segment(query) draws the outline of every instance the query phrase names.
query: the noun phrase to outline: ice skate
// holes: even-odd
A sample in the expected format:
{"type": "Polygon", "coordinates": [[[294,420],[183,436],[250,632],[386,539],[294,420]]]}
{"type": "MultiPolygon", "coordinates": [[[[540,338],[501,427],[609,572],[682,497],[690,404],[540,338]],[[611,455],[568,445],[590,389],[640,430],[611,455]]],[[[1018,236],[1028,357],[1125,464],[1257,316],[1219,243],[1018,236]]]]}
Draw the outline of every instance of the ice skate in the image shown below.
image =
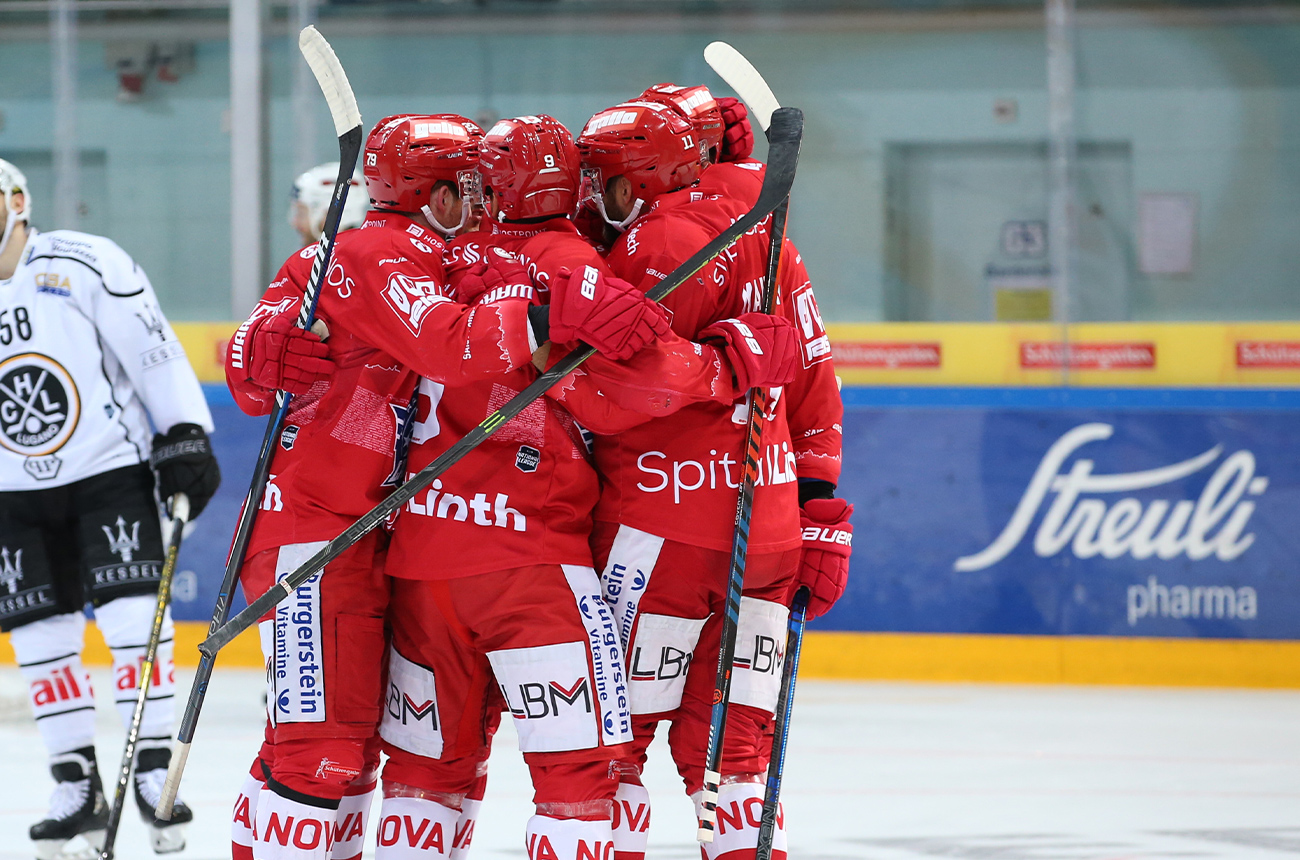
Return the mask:
{"type": "Polygon", "coordinates": [[[57,784],[51,797],[49,817],[31,826],[28,834],[35,844],[37,860],[90,860],[97,857],[104,843],[109,812],[96,766],[92,748],[85,748],[59,757],[50,769],[57,784]]]}
{"type": "Polygon", "coordinates": [[[174,803],[172,818],[168,821],[161,821],[154,814],[165,781],[170,759],[170,750],[166,748],[141,750],[137,759],[137,765],[132,778],[136,803],[142,819],[149,829],[151,846],[156,854],[166,854],[178,852],[186,848],[185,827],[193,818],[192,810],[178,798],[174,803]]]}

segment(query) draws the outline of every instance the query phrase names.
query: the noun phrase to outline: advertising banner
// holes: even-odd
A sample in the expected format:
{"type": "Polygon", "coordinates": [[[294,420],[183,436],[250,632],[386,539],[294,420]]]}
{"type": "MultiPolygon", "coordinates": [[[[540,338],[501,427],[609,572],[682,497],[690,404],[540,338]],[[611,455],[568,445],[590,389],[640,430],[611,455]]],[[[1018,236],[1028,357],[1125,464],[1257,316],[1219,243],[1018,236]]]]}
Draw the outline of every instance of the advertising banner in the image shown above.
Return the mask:
{"type": "Polygon", "coordinates": [[[840,493],[856,504],[852,578],[845,596],[815,630],[1300,639],[1300,415],[1290,410],[1203,411],[983,408],[858,408],[845,412],[845,468],[840,493]]]}
{"type": "MultiPolygon", "coordinates": [[[[1038,396],[1025,401],[1026,390],[951,389],[928,405],[909,405],[906,391],[882,390],[897,402],[848,406],[845,416],[845,463],[839,492],[856,504],[852,577],[846,595],[829,615],[811,624],[818,630],[1300,639],[1300,412],[1258,391],[1241,408],[1198,406],[1162,396],[1098,409],[1123,393],[1095,391],[1082,398],[1038,396]]],[[[207,388],[219,430],[212,438],[226,481],[184,544],[174,590],[174,615],[183,620],[208,620],[265,421],[240,414],[223,389],[207,388]]],[[[862,389],[845,389],[847,403],[863,403],[862,389]]]]}

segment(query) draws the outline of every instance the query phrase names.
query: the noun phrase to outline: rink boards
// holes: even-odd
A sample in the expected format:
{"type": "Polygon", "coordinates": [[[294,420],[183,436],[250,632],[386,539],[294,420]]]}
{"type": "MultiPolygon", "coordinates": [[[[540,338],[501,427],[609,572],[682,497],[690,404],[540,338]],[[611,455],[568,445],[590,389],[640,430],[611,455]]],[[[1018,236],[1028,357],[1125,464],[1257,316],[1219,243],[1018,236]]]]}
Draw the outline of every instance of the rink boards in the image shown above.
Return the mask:
{"type": "MultiPolygon", "coordinates": [[[[849,587],[835,611],[811,624],[803,671],[812,676],[1046,682],[1300,686],[1300,456],[1300,393],[1291,387],[1300,379],[1300,326],[1111,326],[1071,342],[1071,387],[1051,386],[1040,376],[1061,373],[1038,365],[1062,358],[1050,346],[1051,328],[1019,326],[949,326],[911,332],[873,326],[832,328],[845,382],[845,461],[840,493],[856,505],[853,568],[849,587]],[[1190,379],[1167,366],[1181,351],[1200,362],[1190,379]],[[965,362],[984,361],[973,386],[965,362]],[[1035,365],[1021,370],[1032,378],[1015,378],[1014,362],[1035,365]]],[[[226,481],[183,548],[174,606],[181,655],[200,637],[214,601],[228,542],[265,423],[240,414],[222,385],[207,385],[219,432],[213,438],[226,481]]],[[[258,665],[256,641],[251,638],[221,659],[228,664],[258,665]]],[[[187,331],[187,349],[202,372],[201,345],[187,331]]],[[[206,324],[201,336],[217,338],[228,324],[206,324]]]]}

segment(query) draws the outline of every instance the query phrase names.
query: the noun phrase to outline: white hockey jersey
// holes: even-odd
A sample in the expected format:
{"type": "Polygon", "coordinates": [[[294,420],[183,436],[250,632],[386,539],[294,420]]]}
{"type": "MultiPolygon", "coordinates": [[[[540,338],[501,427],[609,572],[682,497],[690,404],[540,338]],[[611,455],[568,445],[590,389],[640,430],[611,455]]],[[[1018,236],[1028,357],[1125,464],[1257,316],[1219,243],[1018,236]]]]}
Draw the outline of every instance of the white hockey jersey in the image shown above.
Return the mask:
{"type": "Polygon", "coordinates": [[[0,286],[0,492],[38,489],[64,485],[110,470],[148,461],[154,428],[163,433],[177,423],[194,423],[211,433],[213,421],[198,381],[172,328],[164,317],[147,276],[117,244],[106,238],[71,231],[31,232],[15,274],[0,286]]]}

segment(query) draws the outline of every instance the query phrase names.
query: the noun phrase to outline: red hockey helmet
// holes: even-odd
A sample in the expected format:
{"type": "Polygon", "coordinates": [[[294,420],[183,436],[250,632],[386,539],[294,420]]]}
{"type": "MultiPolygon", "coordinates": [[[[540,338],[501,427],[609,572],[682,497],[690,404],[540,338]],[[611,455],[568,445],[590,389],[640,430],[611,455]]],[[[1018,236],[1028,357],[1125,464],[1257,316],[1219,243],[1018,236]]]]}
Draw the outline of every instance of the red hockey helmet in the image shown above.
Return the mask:
{"type": "Polygon", "coordinates": [[[580,168],[578,152],[570,132],[552,116],[540,115],[499,120],[486,134],[482,142],[478,169],[484,188],[490,188],[500,205],[500,218],[514,220],[573,215],[576,208],[580,183],[580,168]]]}
{"type": "Polygon", "coordinates": [[[368,137],[363,155],[363,169],[371,202],[374,208],[416,213],[428,204],[433,185],[442,179],[456,185],[462,198],[474,203],[478,179],[475,171],[483,130],[471,120],[455,114],[422,115],[411,114],[386,117],[377,124],[368,137]]]}
{"type": "Polygon", "coordinates": [[[713,162],[717,161],[716,155],[722,143],[725,131],[724,121],[719,106],[706,86],[681,87],[670,83],[661,83],[652,86],[642,93],[638,100],[661,103],[672,107],[693,124],[697,135],[703,139],[713,162]]]}
{"type": "Polygon", "coordinates": [[[600,193],[612,178],[623,175],[632,182],[635,197],[649,203],[657,196],[690,185],[698,179],[707,161],[707,152],[693,125],[672,108],[656,102],[633,101],[623,103],[598,113],[589,120],[577,142],[584,172],[590,171],[591,178],[596,184],[595,193],[600,193]]]}

